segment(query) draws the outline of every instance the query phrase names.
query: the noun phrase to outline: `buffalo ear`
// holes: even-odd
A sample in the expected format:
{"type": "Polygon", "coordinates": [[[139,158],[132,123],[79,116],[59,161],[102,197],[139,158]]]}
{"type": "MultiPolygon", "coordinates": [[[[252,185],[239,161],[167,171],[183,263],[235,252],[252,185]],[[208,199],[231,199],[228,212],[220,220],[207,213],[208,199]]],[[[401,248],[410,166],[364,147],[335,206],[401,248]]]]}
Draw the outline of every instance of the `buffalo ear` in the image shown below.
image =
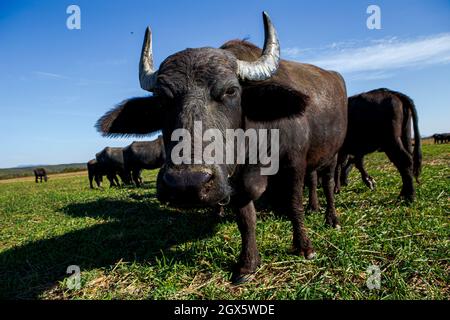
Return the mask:
{"type": "Polygon", "coordinates": [[[162,129],[163,121],[163,112],[161,103],[157,97],[149,96],[151,97],[142,97],[129,99],[124,101],[105,114],[97,121],[96,126],[97,130],[104,136],[112,137],[117,136],[135,136],[146,135],[162,129]]]}
{"type": "Polygon", "coordinates": [[[294,117],[302,115],[309,101],[309,96],[302,93],[287,85],[271,81],[268,82],[262,82],[250,85],[244,85],[241,100],[242,108],[245,116],[251,120],[256,121],[269,121],[284,118],[294,117]]]}

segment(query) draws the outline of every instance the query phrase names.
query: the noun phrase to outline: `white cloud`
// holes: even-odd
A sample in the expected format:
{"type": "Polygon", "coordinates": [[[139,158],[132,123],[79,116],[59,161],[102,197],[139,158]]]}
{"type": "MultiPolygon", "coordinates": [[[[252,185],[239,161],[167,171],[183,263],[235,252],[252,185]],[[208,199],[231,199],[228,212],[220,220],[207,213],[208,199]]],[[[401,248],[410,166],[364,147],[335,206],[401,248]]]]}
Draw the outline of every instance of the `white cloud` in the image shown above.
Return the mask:
{"type": "Polygon", "coordinates": [[[294,59],[304,62],[311,63],[326,69],[335,70],[345,74],[359,74],[361,79],[364,78],[363,74],[366,73],[368,78],[372,79],[389,77],[393,75],[392,71],[405,68],[418,68],[433,65],[450,63],[450,33],[446,33],[430,36],[407,40],[401,40],[396,37],[386,39],[372,40],[367,43],[351,41],[347,42],[335,43],[321,48],[311,49],[291,48],[287,48],[282,52],[287,58],[294,59]]]}
{"type": "Polygon", "coordinates": [[[46,72],[38,71],[34,71],[33,74],[43,77],[53,79],[63,79],[68,80],[69,78],[65,76],[59,74],[46,72]]]}
{"type": "MultiPolygon", "coordinates": [[[[80,86],[103,85],[110,85],[115,84],[115,82],[109,81],[98,80],[94,80],[83,78],[75,78],[59,74],[47,72],[38,71],[34,71],[31,73],[35,76],[39,77],[40,79],[45,78],[43,79],[58,80],[68,80],[74,84],[75,85],[80,86]]],[[[19,78],[23,81],[25,81],[29,80],[29,79],[25,77],[23,77],[19,78]]]]}

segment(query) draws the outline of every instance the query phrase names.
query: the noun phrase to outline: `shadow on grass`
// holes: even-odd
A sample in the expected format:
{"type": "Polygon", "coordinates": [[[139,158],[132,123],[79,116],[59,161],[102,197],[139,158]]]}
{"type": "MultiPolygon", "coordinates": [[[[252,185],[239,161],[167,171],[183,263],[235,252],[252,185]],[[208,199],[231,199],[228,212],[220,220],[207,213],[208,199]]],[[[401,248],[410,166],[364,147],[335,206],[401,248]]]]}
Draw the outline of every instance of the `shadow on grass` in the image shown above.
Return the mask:
{"type": "Polygon", "coordinates": [[[92,217],[105,219],[106,223],[75,231],[69,232],[61,236],[34,242],[8,250],[0,254],[0,299],[35,299],[42,293],[67,276],[66,270],[69,265],[77,265],[83,270],[110,266],[122,259],[125,261],[150,262],[161,256],[188,264],[193,264],[195,252],[179,253],[167,249],[172,246],[190,241],[209,237],[214,234],[219,220],[212,215],[196,212],[179,212],[161,207],[158,203],[115,200],[100,200],[91,202],[75,204],[71,204],[63,208],[61,212],[74,217],[92,217]]]}

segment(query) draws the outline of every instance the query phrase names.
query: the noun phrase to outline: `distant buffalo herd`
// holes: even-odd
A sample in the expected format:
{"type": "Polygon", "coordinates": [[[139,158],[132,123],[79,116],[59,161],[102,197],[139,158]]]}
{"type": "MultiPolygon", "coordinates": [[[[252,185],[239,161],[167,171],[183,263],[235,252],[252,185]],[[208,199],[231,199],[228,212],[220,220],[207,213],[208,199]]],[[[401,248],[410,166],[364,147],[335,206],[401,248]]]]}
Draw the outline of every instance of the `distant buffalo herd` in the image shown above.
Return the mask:
{"type": "Polygon", "coordinates": [[[304,185],[309,185],[311,209],[318,209],[316,189],[319,177],[326,198],[325,223],[331,227],[340,228],[340,222],[335,209],[334,194],[339,192],[341,183],[346,184],[348,172],[353,165],[358,168],[366,185],[373,190],[376,181],[366,173],[363,163],[363,157],[376,151],[384,152],[400,173],[402,180],[400,197],[410,203],[415,197],[414,178],[418,180],[422,165],[421,143],[417,112],[412,100],[404,94],[386,89],[377,89],[348,98],[344,79],[340,74],[311,65],[280,59],[280,47],[276,31],[268,16],[264,13],[265,42],[262,50],[249,42],[238,40],[229,41],[219,48],[186,49],[166,58],[157,70],[153,64],[151,30],[146,30],[139,68],[139,79],[142,88],[154,95],[125,100],[98,120],[97,129],[105,136],[140,136],[161,131],[163,135],[153,142],[136,142],[125,148],[105,148],[88,163],[90,186],[93,187],[93,179],[100,187],[102,176],[107,176],[111,186],[119,185],[118,175],[124,184],[142,185],[141,170],[160,168],[157,179],[157,197],[163,203],[179,207],[213,207],[230,205],[234,210],[242,241],[241,253],[233,271],[232,282],[239,283],[247,280],[261,262],[256,242],[256,213],[254,202],[265,194],[291,219],[293,234],[293,251],[311,260],[315,254],[304,223],[303,193],[304,185]],[[193,164],[175,163],[170,156],[176,145],[171,139],[172,133],[179,128],[194,132],[199,120],[203,125],[200,130],[214,129],[223,132],[227,130],[279,130],[279,171],[274,175],[261,175],[262,163],[197,163],[193,164]],[[414,132],[414,148],[411,139],[411,128],[414,132]]]}
{"type": "Polygon", "coordinates": [[[443,133],[441,134],[435,134],[431,137],[434,139],[434,143],[437,144],[442,144],[450,142],[450,133],[443,133]]]}
{"type": "Polygon", "coordinates": [[[142,169],[153,169],[160,168],[165,161],[165,152],[162,137],[160,136],[154,141],[137,141],[124,148],[117,148],[107,147],[96,154],[96,158],[91,160],[87,163],[88,173],[90,188],[94,188],[93,180],[100,188],[104,175],[108,179],[111,187],[120,186],[119,176],[123,184],[141,186],[143,182],[141,175],[142,169]]]}

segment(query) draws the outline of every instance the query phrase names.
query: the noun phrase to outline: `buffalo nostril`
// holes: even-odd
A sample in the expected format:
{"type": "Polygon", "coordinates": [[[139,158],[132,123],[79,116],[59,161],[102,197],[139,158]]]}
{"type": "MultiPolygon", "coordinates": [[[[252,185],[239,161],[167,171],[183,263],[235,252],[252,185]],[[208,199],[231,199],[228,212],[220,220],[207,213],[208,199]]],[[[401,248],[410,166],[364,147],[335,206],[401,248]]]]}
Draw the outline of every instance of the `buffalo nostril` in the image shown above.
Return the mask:
{"type": "Polygon", "coordinates": [[[198,182],[195,184],[204,184],[210,181],[213,177],[213,175],[211,173],[207,172],[197,172],[199,173],[194,173],[192,177],[194,181],[194,182],[198,182]]]}
{"type": "Polygon", "coordinates": [[[185,189],[192,188],[199,189],[205,184],[212,180],[213,176],[212,172],[208,170],[202,171],[182,171],[172,172],[168,171],[164,174],[163,179],[164,183],[170,188],[177,189],[185,189]]]}

